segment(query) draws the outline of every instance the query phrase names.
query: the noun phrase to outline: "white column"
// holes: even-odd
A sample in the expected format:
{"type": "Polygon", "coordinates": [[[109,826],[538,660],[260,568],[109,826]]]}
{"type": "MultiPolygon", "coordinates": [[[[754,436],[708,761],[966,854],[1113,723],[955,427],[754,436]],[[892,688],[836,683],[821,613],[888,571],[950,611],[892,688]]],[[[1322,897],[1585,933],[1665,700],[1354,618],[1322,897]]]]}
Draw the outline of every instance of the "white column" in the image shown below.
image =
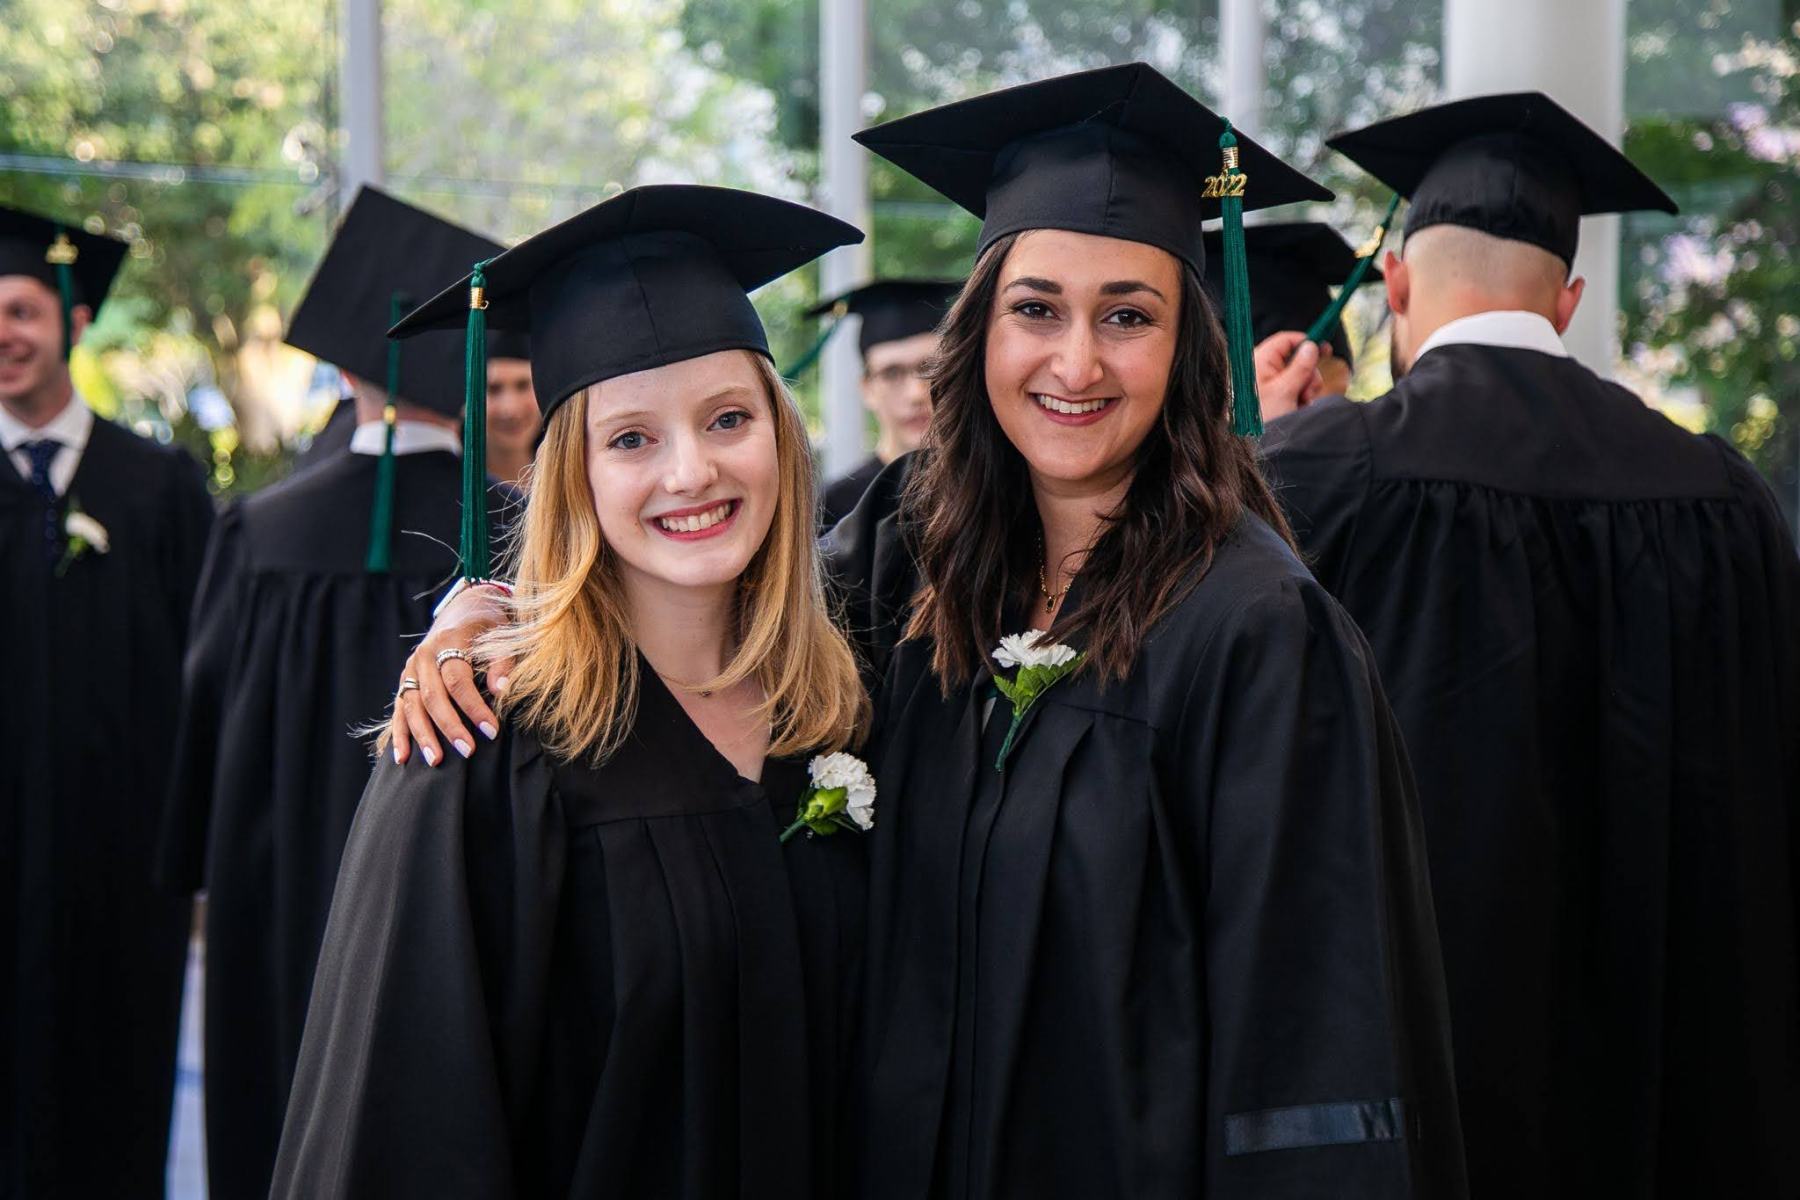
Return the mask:
{"type": "Polygon", "coordinates": [[[1223,90],[1220,100],[1222,114],[1230,119],[1236,129],[1254,139],[1260,140],[1264,127],[1264,99],[1266,92],[1265,48],[1266,24],[1260,0],[1219,0],[1223,90]]]}
{"type": "MultiPolygon", "coordinates": [[[[866,90],[866,0],[821,0],[821,199],[825,210],[869,233],[871,225],[866,151],[851,139],[862,124],[862,100],[866,90]]],[[[861,364],[854,327],[846,327],[835,334],[820,361],[820,379],[825,431],[825,473],[828,478],[846,473],[865,457],[865,415],[860,396],[861,364]]],[[[822,294],[835,295],[867,281],[873,258],[868,240],[860,245],[833,250],[821,263],[822,294]]]]}
{"type": "Polygon", "coordinates": [[[358,187],[364,184],[382,185],[385,176],[382,40],[382,0],[339,0],[339,80],[341,123],[340,208],[347,207],[358,187]]]}
{"type": "MultiPolygon", "coordinates": [[[[1625,0],[1444,0],[1444,84],[1447,99],[1485,93],[1541,89],[1617,145],[1624,134],[1625,0]]],[[[1612,215],[1584,218],[1574,273],[1586,279],[1586,292],[1564,341],[1575,358],[1604,375],[1612,374],[1617,360],[1617,299],[1619,283],[1619,218],[1612,215]]]]}

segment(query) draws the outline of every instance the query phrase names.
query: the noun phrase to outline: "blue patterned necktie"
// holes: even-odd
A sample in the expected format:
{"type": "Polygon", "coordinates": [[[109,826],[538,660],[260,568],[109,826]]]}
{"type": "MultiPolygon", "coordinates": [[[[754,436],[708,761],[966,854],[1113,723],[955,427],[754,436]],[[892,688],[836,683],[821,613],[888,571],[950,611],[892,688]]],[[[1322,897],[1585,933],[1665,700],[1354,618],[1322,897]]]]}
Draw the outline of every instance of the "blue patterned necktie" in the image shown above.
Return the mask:
{"type": "Polygon", "coordinates": [[[41,439],[24,443],[22,447],[31,464],[30,483],[46,504],[44,532],[46,558],[53,563],[59,559],[61,548],[57,517],[57,493],[50,476],[51,463],[63,445],[54,439],[41,439]]]}

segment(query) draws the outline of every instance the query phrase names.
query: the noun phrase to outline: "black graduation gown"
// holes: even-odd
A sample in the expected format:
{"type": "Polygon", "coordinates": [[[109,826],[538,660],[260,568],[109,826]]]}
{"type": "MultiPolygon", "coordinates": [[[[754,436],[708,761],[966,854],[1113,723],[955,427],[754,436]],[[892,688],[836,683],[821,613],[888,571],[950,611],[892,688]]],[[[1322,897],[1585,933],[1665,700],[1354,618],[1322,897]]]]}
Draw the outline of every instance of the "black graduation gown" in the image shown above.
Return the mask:
{"type": "Polygon", "coordinates": [[[840,1085],[863,921],[862,839],[849,833],[777,844],[806,782],[802,763],[770,759],[761,786],[737,776],[646,666],[635,733],[600,769],[558,762],[512,724],[467,762],[377,766],[349,839],[324,945],[275,1175],[275,1198],[735,1197],[791,1200],[845,1194],[831,1176],[842,1144],[840,1085]]]}
{"type": "Polygon", "coordinates": [[[872,456],[850,472],[826,485],[821,494],[821,529],[829,530],[854,508],[876,476],[881,472],[883,465],[878,458],[872,456]]]}
{"type": "MultiPolygon", "coordinates": [[[[210,1194],[217,1200],[266,1196],[340,853],[372,765],[369,749],[351,730],[383,716],[404,659],[431,618],[431,606],[456,571],[461,459],[445,450],[397,456],[392,570],[380,575],[364,571],[370,506],[380,459],[345,450],[310,469],[226,509],[213,533],[195,609],[160,868],[164,884],[184,894],[206,888],[205,1076],[210,1194]]],[[[496,496],[489,519],[504,516],[496,496]]]]}
{"type": "Polygon", "coordinates": [[[1524,350],[1458,345],[1432,350],[1390,395],[1366,405],[1326,401],[1270,426],[1268,466],[1318,574],[1368,633],[1418,778],[1447,967],[1472,1185],[1479,1196],[1800,1196],[1800,1008],[1797,1004],[1796,864],[1800,859],[1800,568],[1771,498],[1748,464],[1717,439],[1690,435],[1573,361],[1524,350]]]}
{"type": "Polygon", "coordinates": [[[97,418],[71,484],[59,504],[59,523],[72,498],[109,533],[109,553],[88,552],[57,578],[43,551],[44,503],[6,456],[0,456],[0,625],[6,634],[5,754],[0,755],[0,1102],[0,1197],[161,1196],[190,906],[153,889],[150,871],[172,744],[188,615],[213,509],[194,459],[97,418]]]}
{"type": "Polygon", "coordinates": [[[1410,774],[1365,646],[1355,627],[1265,523],[1246,517],[1195,591],[1158,624],[1128,679],[1105,690],[1085,674],[1059,682],[1031,711],[1002,773],[994,762],[1010,709],[1001,701],[983,730],[986,682],[942,695],[923,642],[894,642],[910,584],[891,515],[869,524],[895,489],[892,468],[828,543],[872,668],[883,674],[871,753],[882,795],[871,843],[871,928],[863,1030],[860,1191],[866,1197],[1459,1197],[1463,1184],[1442,977],[1410,774]]]}

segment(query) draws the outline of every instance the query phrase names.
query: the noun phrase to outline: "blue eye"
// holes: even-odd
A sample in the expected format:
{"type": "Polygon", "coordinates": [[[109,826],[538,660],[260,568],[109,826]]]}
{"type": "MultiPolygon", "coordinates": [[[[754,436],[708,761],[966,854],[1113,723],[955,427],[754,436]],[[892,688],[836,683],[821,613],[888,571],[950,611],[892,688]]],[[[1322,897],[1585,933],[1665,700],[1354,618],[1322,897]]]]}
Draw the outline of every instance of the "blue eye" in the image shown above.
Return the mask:
{"type": "Polygon", "coordinates": [[[647,442],[645,435],[637,431],[628,431],[617,436],[608,443],[609,448],[627,451],[642,448],[647,442]]]}
{"type": "Polygon", "coordinates": [[[750,415],[746,412],[734,410],[721,414],[714,422],[715,427],[725,430],[737,429],[750,420],[750,415]]]}

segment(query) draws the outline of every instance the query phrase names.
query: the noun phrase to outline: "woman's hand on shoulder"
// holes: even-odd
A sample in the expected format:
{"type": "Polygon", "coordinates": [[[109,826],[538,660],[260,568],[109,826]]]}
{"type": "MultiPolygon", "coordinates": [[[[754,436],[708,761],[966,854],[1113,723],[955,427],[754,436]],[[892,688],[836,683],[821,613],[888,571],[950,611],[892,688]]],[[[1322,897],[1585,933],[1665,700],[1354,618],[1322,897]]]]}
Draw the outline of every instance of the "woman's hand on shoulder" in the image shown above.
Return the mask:
{"type": "MultiPolygon", "coordinates": [[[[426,637],[410,655],[404,667],[389,725],[394,761],[404,765],[416,747],[431,767],[444,762],[442,738],[466,759],[474,753],[476,742],[465,723],[465,717],[490,741],[498,736],[499,720],[477,686],[474,669],[466,659],[451,657],[439,664],[439,654],[452,649],[467,653],[478,636],[510,620],[510,611],[499,592],[485,588],[470,588],[457,595],[438,615],[426,637]]],[[[503,693],[514,662],[510,659],[498,659],[488,666],[489,685],[496,695],[503,693]]]]}

